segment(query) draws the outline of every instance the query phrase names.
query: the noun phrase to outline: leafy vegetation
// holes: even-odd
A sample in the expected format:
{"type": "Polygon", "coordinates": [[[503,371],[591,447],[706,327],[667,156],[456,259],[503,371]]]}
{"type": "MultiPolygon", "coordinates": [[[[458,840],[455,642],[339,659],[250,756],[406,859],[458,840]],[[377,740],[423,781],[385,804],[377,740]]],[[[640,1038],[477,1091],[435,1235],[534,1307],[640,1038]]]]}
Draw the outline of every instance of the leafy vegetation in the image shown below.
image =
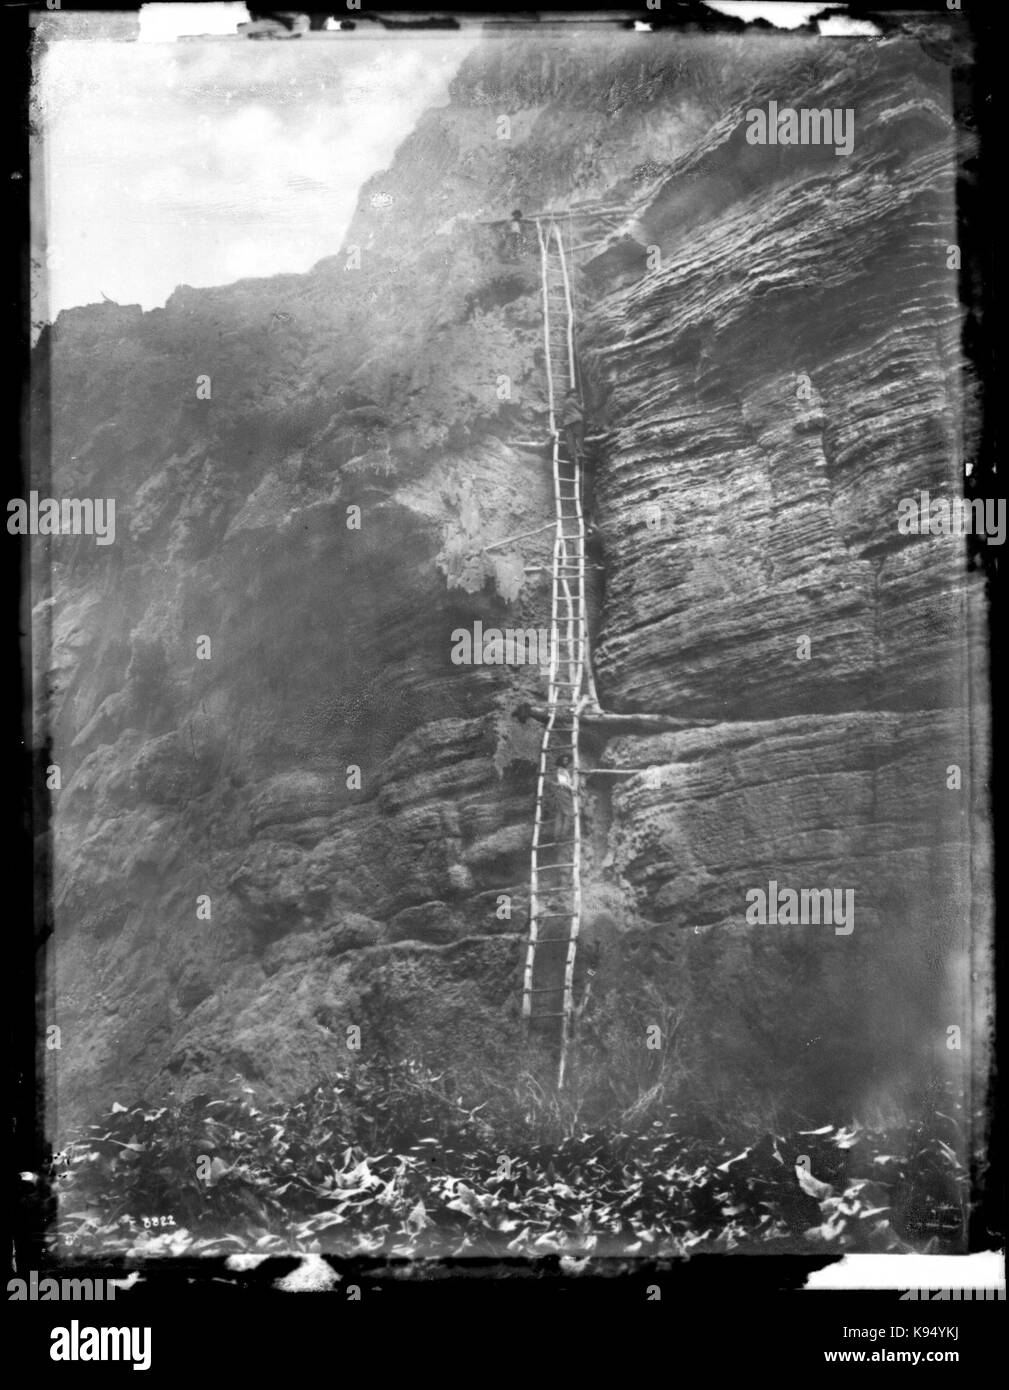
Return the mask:
{"type": "Polygon", "coordinates": [[[91,1126],[55,1157],[52,1176],[61,1200],[54,1245],[79,1254],[121,1251],[144,1255],[296,1251],[393,1256],[548,1254],[673,1256],[692,1253],[771,1250],[780,1252],[950,1250],[961,1249],[967,1183],[961,1113],[950,1099],[925,1121],[885,1132],[853,1126],[775,1133],[717,1133],[708,1122],[668,1111],[631,1128],[584,1127],[528,1075],[520,1104],[466,1106],[442,1077],[415,1063],[361,1064],[289,1104],[257,1102],[253,1089],[239,1083],[227,1099],[202,1095],[153,1107],[115,1105],[103,1124],[91,1126]]]}

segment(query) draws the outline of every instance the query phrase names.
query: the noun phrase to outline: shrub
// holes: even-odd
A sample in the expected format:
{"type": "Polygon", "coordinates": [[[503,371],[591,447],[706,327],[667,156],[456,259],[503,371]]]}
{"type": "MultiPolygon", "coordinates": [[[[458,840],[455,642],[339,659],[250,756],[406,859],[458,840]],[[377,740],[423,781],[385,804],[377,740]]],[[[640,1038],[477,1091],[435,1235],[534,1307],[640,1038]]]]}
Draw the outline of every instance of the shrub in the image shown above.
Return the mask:
{"type": "Polygon", "coordinates": [[[501,1085],[479,1106],[465,1104],[448,1077],[414,1063],[363,1064],[316,1087],[292,1103],[259,1104],[247,1085],[220,1099],[204,1095],[155,1107],[114,1105],[110,1116],[71,1141],[54,1167],[61,1208],[53,1245],[86,1253],[125,1251],[136,1254],[307,1251],[382,1255],[639,1254],[673,1256],[691,1252],[767,1248],[800,1251],[957,1249],[962,1228],[948,1217],[965,1206],[966,1172],[940,1128],[961,1124],[949,1098],[943,1115],[889,1134],[853,1126],[789,1133],[699,1133],[688,1117],[669,1111],[589,1128],[579,1124],[575,1099],[551,1092],[530,1070],[511,1091],[501,1085]]]}

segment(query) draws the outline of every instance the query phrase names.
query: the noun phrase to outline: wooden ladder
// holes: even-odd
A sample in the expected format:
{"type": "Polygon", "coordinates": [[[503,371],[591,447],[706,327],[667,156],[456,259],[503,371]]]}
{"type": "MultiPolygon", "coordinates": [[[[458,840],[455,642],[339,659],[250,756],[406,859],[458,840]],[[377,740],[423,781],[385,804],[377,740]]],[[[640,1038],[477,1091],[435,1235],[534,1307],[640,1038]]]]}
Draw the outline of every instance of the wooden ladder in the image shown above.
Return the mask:
{"type": "Polygon", "coordinates": [[[547,385],[552,452],[555,525],[552,571],[551,633],[547,720],[541,744],[531,856],[529,930],[523,985],[523,1015],[531,1027],[556,1047],[559,1086],[563,1086],[574,1013],[574,970],[581,919],[581,832],[579,746],[580,700],[595,693],[587,687],[588,641],[585,601],[585,535],[579,463],[570,456],[556,423],[564,393],[578,384],[573,340],[573,309],[566,257],[559,227],[552,218],[536,222],[540,253],[547,385]],[[556,758],[563,753],[570,754],[571,800],[568,834],[557,840],[544,795],[548,781],[556,785],[556,758]]]}

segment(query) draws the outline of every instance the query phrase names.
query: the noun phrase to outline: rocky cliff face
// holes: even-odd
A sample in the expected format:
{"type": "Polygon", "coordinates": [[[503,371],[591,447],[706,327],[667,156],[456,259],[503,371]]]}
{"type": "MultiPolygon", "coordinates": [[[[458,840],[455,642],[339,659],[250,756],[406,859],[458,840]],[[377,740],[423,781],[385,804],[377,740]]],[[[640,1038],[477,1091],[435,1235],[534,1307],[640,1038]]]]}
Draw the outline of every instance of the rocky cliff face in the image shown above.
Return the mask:
{"type": "Polygon", "coordinates": [[[455,628],[546,625],[550,594],[536,566],[548,556],[551,500],[539,439],[546,419],[535,244],[487,221],[581,202],[609,212],[570,223],[588,430],[598,436],[596,515],[604,544],[605,590],[597,593],[596,674],[603,706],[618,713],[670,713],[697,725],[675,734],[632,731],[588,751],[601,765],[656,769],[649,777],[598,778],[588,827],[586,936],[600,947],[593,1039],[621,1016],[631,1034],[670,1018],[681,1071],[701,1092],[760,1095],[814,1114],[895,1105],[965,1055],[945,1048],[950,1024],[971,1039],[970,975],[984,930],[986,733],[981,602],[960,540],[897,534],[900,498],[959,494],[975,413],[959,350],[954,181],[957,154],[946,65],[907,38],[843,49],[822,41],[747,43],[632,35],[595,44],[488,38],[462,65],[448,107],[427,113],[385,174],[366,187],[344,248],[308,274],[175,293],[162,311],[95,306],[63,314],[40,344],[35,437],[36,486],[47,495],[116,498],[116,540],[39,539],[35,631],[40,730],[50,732],[63,786],[53,796],[55,932],[51,1011],[64,1043],[48,1060],[61,1123],[126,1094],[203,1090],[235,1074],[285,1094],[348,1062],[347,1026],[362,1028],[362,1050],[507,1069],[519,1046],[519,987],[537,739],[508,712],[542,688],[535,668],[452,664],[455,628]],[[746,111],[769,102],[855,111],[854,151],[748,144],[746,111]],[[854,890],[854,929],[746,923],[747,892],[768,886],[854,890]]]}

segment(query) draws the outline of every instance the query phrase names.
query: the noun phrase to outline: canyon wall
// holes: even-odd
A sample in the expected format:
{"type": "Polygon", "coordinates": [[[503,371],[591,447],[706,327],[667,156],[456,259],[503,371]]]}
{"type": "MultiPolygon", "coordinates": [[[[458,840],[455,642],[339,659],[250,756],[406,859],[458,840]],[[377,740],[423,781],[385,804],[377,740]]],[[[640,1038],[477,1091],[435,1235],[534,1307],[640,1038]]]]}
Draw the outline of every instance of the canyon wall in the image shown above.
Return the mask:
{"type": "Polygon", "coordinates": [[[37,540],[34,633],[39,729],[62,773],[53,801],[54,927],[49,1011],[64,1044],[46,1057],[60,1126],[136,1095],[209,1090],[233,1078],[287,1095],[363,1055],[415,1056],[505,1074],[521,1052],[520,979],[538,738],[509,712],[545,689],[538,668],[453,664],[454,630],[547,624],[550,509],[536,234],[510,235],[509,210],[596,208],[568,224],[602,560],[594,591],[596,678],[607,711],[684,718],[684,730],[589,739],[589,763],[652,773],[590,779],[585,933],[598,965],[585,1046],[604,1049],[619,1014],[626,1039],[661,1021],[687,1087],[721,1105],[790,1106],[814,1118],[890,1112],[969,1058],[987,928],[987,703],[983,591],[960,539],[898,533],[901,498],[958,495],[976,427],[974,389],[961,358],[955,243],[957,147],[947,58],[906,37],[854,44],[630,34],[589,41],[488,37],[461,65],[447,106],[426,113],[387,172],[366,185],[345,244],[308,273],[175,293],[160,311],[103,304],[63,313],[37,349],[32,481],[45,495],[116,498],[115,544],[65,536],[37,540]],[[854,148],[749,144],[746,112],[769,103],[854,111],[854,148]],[[747,923],[747,893],[770,884],[854,891],[854,927],[747,923]],[[350,1025],[362,1028],[362,1053],[347,1050],[350,1025]],[[947,1048],[949,1026],[962,1028],[964,1051],[947,1048]]]}

